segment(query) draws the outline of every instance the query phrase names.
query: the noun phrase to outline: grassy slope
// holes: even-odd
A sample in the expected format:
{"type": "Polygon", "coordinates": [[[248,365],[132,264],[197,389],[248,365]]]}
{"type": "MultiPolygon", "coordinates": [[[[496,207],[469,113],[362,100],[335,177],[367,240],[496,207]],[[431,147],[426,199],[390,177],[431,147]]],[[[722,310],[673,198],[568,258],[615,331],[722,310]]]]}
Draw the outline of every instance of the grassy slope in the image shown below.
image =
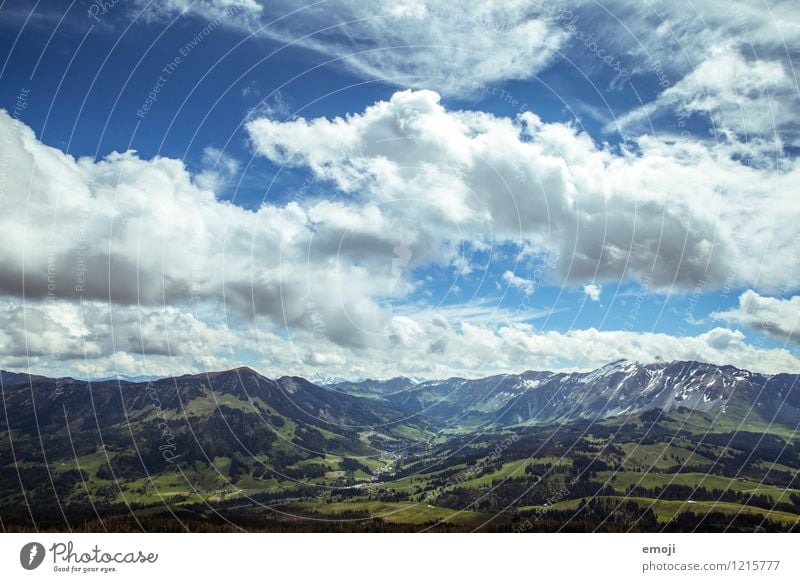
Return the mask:
{"type": "MultiPolygon", "coordinates": [[[[800,521],[800,516],[791,513],[771,510],[728,502],[699,501],[694,503],[676,500],[655,500],[650,498],[598,496],[593,499],[623,502],[633,501],[643,508],[651,508],[660,522],[668,522],[678,514],[682,512],[690,512],[701,515],[714,511],[720,512],[731,516],[741,513],[766,517],[772,520],[787,523],[792,523],[800,521]]],[[[544,509],[551,510],[574,510],[578,508],[581,501],[591,498],[583,498],[581,499],[572,499],[555,503],[546,508],[539,506],[533,506],[527,508],[535,511],[544,509]]]]}
{"type": "Polygon", "coordinates": [[[623,493],[632,485],[637,485],[648,489],[670,484],[704,488],[708,490],[716,489],[770,496],[773,502],[782,501],[789,502],[789,495],[800,491],[752,482],[723,476],[698,473],[647,473],[627,471],[620,472],[615,475],[611,472],[597,472],[596,481],[600,483],[608,483],[617,491],[623,493]]]}
{"type": "Polygon", "coordinates": [[[444,522],[462,525],[479,525],[487,520],[489,516],[480,513],[469,511],[459,511],[431,506],[426,504],[409,502],[350,501],[332,503],[302,502],[285,505],[283,509],[317,513],[334,518],[348,512],[364,512],[373,517],[379,517],[388,522],[419,525],[438,522],[444,522]]]}

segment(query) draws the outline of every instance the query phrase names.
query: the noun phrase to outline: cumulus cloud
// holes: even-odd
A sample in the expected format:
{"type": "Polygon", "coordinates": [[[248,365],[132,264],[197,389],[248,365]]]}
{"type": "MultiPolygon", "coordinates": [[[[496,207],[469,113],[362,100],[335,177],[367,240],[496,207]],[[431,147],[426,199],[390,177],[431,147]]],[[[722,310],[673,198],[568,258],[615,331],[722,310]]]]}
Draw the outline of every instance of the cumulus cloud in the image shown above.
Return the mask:
{"type": "Polygon", "coordinates": [[[424,379],[457,376],[477,377],[495,373],[520,372],[529,369],[588,370],[621,358],[649,363],[661,360],[692,360],[735,365],[763,373],[800,372],[800,362],[786,350],[758,348],[747,344],[743,333],[718,327],[697,336],[677,337],[659,333],[598,330],[594,329],[542,332],[510,314],[480,306],[466,307],[463,314],[458,308],[393,315],[386,334],[374,337],[369,346],[357,349],[338,344],[327,337],[324,324],[313,330],[300,328],[277,334],[267,321],[233,327],[222,317],[196,314],[171,307],[114,306],[98,302],[84,302],[81,306],[67,302],[41,302],[23,306],[5,299],[0,308],[0,350],[6,367],[57,376],[100,377],[114,373],[168,375],[232,368],[245,363],[272,377],[296,373],[317,380],[333,377],[350,378],[413,375],[424,379]]]}
{"type": "Polygon", "coordinates": [[[602,286],[595,284],[587,284],[583,286],[583,292],[591,301],[598,302],[600,298],[602,290],[602,286]]]}
{"type": "Polygon", "coordinates": [[[221,346],[230,345],[231,336],[225,333],[196,317],[189,311],[168,307],[151,309],[123,306],[118,307],[96,302],[87,302],[83,305],[61,301],[30,304],[23,306],[6,303],[3,312],[4,334],[14,333],[7,345],[26,346],[25,353],[35,356],[56,354],[65,359],[90,358],[120,350],[145,356],[178,356],[203,353],[201,347],[216,341],[221,346]]]}
{"type": "Polygon", "coordinates": [[[473,111],[448,111],[432,91],[403,91],[346,118],[300,118],[285,122],[267,118],[251,120],[246,126],[257,154],[288,167],[307,167],[319,180],[327,180],[353,197],[321,205],[327,215],[348,216],[351,222],[367,213],[379,214],[381,229],[393,224],[396,231],[414,232],[417,262],[451,256],[460,240],[526,241],[541,253],[557,256],[560,277],[573,285],[583,280],[646,280],[656,287],[692,288],[701,282],[713,288],[726,283],[772,287],[797,284],[796,278],[785,282],[786,258],[778,250],[793,243],[792,224],[800,215],[796,179],[800,174],[797,163],[789,160],[779,172],[742,162],[729,146],[642,136],[633,150],[615,151],[599,144],[569,124],[543,122],[530,111],[511,119],[473,111]]]}
{"type": "MultiPolygon", "coordinates": [[[[302,207],[295,202],[280,206],[266,204],[254,212],[217,199],[211,187],[220,181],[207,172],[193,177],[179,160],[158,157],[145,161],[132,152],[114,153],[97,162],[86,158],[76,159],[39,142],[31,130],[0,111],[0,155],[5,191],[13,194],[15,203],[6,205],[0,219],[0,293],[31,299],[95,300],[124,305],[187,305],[194,300],[219,300],[234,318],[266,316],[283,325],[310,325],[308,305],[314,303],[332,338],[343,343],[363,344],[371,327],[382,327],[388,313],[374,298],[407,291],[406,274],[392,271],[393,250],[401,236],[380,231],[380,211],[360,218],[374,218],[374,223],[352,224],[332,206],[302,207]]],[[[227,172],[234,168],[219,152],[210,151],[227,172]]]]}
{"type": "Polygon", "coordinates": [[[535,289],[535,284],[533,280],[523,278],[518,276],[512,271],[504,271],[502,278],[509,286],[521,289],[526,295],[530,295],[535,289]]]}
{"type": "Polygon", "coordinates": [[[203,151],[202,161],[204,169],[194,178],[195,183],[203,190],[212,191],[218,191],[224,188],[235,176],[239,170],[239,165],[238,161],[219,149],[214,147],[208,146],[203,151]]]}
{"type": "Polygon", "coordinates": [[[720,320],[744,325],[758,332],[763,332],[778,340],[800,343],[800,296],[795,296],[788,298],[780,298],[763,296],[752,290],[748,290],[740,295],[738,308],[726,311],[715,313],[714,317],[720,320]]]}
{"type": "MultiPolygon", "coordinates": [[[[432,265],[470,271],[462,249],[518,244],[526,254],[547,257],[546,280],[578,287],[586,281],[641,279],[661,288],[748,284],[762,290],[797,286],[790,249],[799,215],[798,168],[790,161],[779,173],[741,164],[726,147],[642,137],[634,152],[600,145],[569,124],[545,123],[530,112],[511,119],[480,112],[447,110],[432,91],[403,91],[346,118],[251,119],[246,128],[256,153],[295,172],[310,172],[321,184],[335,186],[342,195],[328,200],[320,196],[248,210],[218,199],[214,189],[238,167],[220,151],[207,150],[207,171],[192,175],[180,160],[157,157],[146,161],[133,152],[114,153],[99,161],[74,158],[40,142],[29,128],[0,112],[0,176],[13,199],[0,216],[0,291],[7,299],[0,343],[8,367],[43,366],[57,354],[59,363],[85,375],[148,363],[147,373],[165,373],[259,361],[265,373],[339,374],[350,377],[415,373],[424,378],[548,367],[592,367],[614,359],[696,359],[763,370],[797,370],[797,360],[784,350],[765,350],[746,345],[742,334],[718,328],[696,337],[672,338],[658,334],[588,330],[537,332],[524,317],[481,308],[467,318],[446,310],[395,308],[416,287],[415,270],[432,265]]],[[[523,270],[496,277],[525,291],[541,279],[523,270]]]]}
{"type": "Polygon", "coordinates": [[[521,354],[536,354],[548,367],[559,368],[558,359],[563,358],[576,363],[580,369],[593,368],[615,359],[625,359],[651,363],[661,358],[668,360],[693,360],[719,364],[725,363],[756,371],[771,373],[778,371],[796,371],[800,362],[787,350],[760,349],[747,344],[743,333],[717,327],[697,336],[678,337],[659,333],[616,331],[603,331],[592,328],[584,330],[572,330],[565,333],[556,332],[532,333],[532,329],[524,325],[502,328],[496,333],[503,341],[503,351],[508,350],[508,358],[512,361],[521,354]]]}

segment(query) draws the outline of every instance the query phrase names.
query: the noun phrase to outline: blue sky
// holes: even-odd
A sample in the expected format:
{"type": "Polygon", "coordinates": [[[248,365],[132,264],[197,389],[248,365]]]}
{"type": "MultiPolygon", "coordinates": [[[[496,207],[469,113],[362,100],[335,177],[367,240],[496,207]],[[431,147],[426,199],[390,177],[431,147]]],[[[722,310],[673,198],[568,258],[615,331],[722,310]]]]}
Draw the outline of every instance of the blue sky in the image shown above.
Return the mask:
{"type": "Polygon", "coordinates": [[[621,0],[610,3],[450,2],[403,0],[380,7],[353,0],[259,4],[256,0],[14,3],[0,6],[0,89],[3,195],[2,368],[84,376],[163,374],[250,365],[269,375],[296,374],[319,378],[473,375],[547,368],[588,369],[621,358],[644,361],[694,359],[770,372],[800,371],[798,272],[798,85],[792,64],[800,46],[797,7],[790,2],[773,2],[769,13],[742,2],[641,7],[621,0]]]}

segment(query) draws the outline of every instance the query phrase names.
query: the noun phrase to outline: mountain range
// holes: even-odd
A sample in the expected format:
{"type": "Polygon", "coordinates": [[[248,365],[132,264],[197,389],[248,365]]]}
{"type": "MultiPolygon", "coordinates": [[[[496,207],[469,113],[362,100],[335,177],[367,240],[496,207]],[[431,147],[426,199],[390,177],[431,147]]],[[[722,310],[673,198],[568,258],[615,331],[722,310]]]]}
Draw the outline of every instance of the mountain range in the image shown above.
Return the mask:
{"type": "Polygon", "coordinates": [[[121,422],[154,407],[154,398],[164,410],[182,411],[187,417],[228,407],[259,416],[258,424],[269,420],[267,413],[349,436],[368,429],[388,435],[411,428],[452,427],[509,427],[530,424],[544,425],[583,419],[597,420],[654,409],[669,411],[682,408],[744,422],[797,426],[800,422],[800,376],[789,374],[765,375],[735,368],[691,361],[645,364],[620,360],[589,372],[561,372],[531,371],[470,379],[455,377],[442,380],[418,381],[405,377],[318,385],[299,377],[266,378],[250,368],[141,381],[113,378],[89,382],[70,378],[56,378],[1,371],[0,375],[11,428],[36,419],[40,426],[63,421],[63,410],[71,416],[97,415],[99,424],[121,422]]]}
{"type": "MultiPolygon", "coordinates": [[[[800,461],[800,444],[793,440],[800,421],[799,375],[763,375],[732,367],[693,362],[642,364],[619,360],[587,373],[534,371],[475,379],[455,378],[420,382],[406,377],[319,385],[298,377],[267,378],[248,368],[135,382],[116,379],[89,382],[0,371],[3,411],[0,417],[0,516],[5,524],[29,519],[14,512],[26,506],[33,521],[60,508],[89,508],[150,507],[169,502],[171,511],[229,503],[233,495],[265,503],[345,500],[364,493],[364,487],[383,487],[366,498],[405,503],[425,499],[425,507],[460,511],[472,503],[487,503],[482,488],[490,484],[496,498],[496,475],[508,479],[507,466],[517,459],[527,463],[522,479],[539,472],[535,463],[556,464],[550,471],[576,471],[588,462],[596,467],[628,471],[685,469],[720,471],[734,480],[746,475],[781,488],[794,483],[800,461]],[[476,493],[445,491],[427,499],[444,477],[466,471],[476,493]],[[672,462],[660,461],[651,448],[658,445],[672,462]],[[392,482],[406,483],[401,490],[392,482]]],[[[589,481],[571,494],[585,494],[592,486],[589,481]]]]}
{"type": "Polygon", "coordinates": [[[369,380],[352,383],[338,383],[328,387],[344,393],[368,397],[408,414],[418,415],[443,425],[478,426],[512,426],[530,423],[544,424],[581,419],[601,419],[653,409],[670,410],[685,408],[744,421],[782,424],[793,427],[800,424],[800,392],[797,374],[763,375],[736,368],[689,361],[645,365],[634,362],[616,361],[593,371],[573,373],[530,371],[519,374],[506,374],[477,379],[454,378],[416,383],[401,376],[385,381],[369,380]]]}

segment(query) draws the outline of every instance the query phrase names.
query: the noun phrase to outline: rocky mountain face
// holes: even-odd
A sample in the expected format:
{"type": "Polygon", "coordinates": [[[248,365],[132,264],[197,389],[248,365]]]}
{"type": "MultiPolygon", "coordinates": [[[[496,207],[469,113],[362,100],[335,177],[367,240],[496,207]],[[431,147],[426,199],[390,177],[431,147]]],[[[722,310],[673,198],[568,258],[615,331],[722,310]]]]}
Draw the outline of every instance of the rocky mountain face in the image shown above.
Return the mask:
{"type": "Polygon", "coordinates": [[[771,376],[725,366],[688,362],[648,364],[618,361],[588,373],[523,372],[476,379],[453,378],[418,383],[408,378],[342,383],[322,387],[298,377],[266,378],[248,368],[135,383],[122,381],[86,382],[69,378],[55,379],[2,372],[3,394],[7,414],[0,421],[0,428],[34,435],[62,429],[67,422],[78,430],[124,429],[160,422],[174,425],[175,431],[216,422],[225,424],[227,416],[248,427],[248,432],[264,430],[272,436],[278,424],[290,423],[357,442],[364,431],[390,438],[416,430],[422,432],[439,427],[507,427],[524,424],[541,425],[579,420],[598,420],[655,409],[666,411],[686,409],[735,420],[795,427],[800,423],[800,392],[797,375],[783,374],[771,376]]]}
{"type": "MultiPolygon", "coordinates": [[[[800,423],[800,388],[797,375],[781,374],[772,376],[754,373],[729,366],[719,366],[696,362],[676,362],[645,365],[633,362],[617,361],[593,371],[576,373],[532,372],[494,376],[475,380],[456,378],[400,385],[399,379],[390,380],[385,387],[374,381],[369,381],[369,390],[395,409],[449,425],[490,425],[507,426],[526,423],[544,424],[581,419],[601,419],[653,409],[669,411],[681,408],[768,424],[774,423],[795,427],[800,423]]],[[[353,393],[364,391],[364,383],[350,385],[353,393]]],[[[337,390],[348,390],[348,386],[338,385],[337,390]]]]}
{"type": "MultiPolygon", "coordinates": [[[[401,378],[321,386],[297,377],[269,379],[248,368],[140,382],[116,380],[93,382],[1,372],[0,382],[3,410],[0,419],[0,506],[21,507],[32,499],[37,507],[55,507],[61,502],[83,505],[91,498],[109,506],[131,503],[160,503],[157,487],[184,495],[227,496],[232,486],[260,493],[266,500],[278,496],[302,499],[319,495],[315,487],[335,487],[351,493],[412,461],[434,463],[451,456],[450,445],[464,438],[488,445],[522,426],[515,436],[557,428],[561,438],[581,440],[588,422],[595,434],[606,434],[614,428],[620,438],[653,438],[658,434],[704,434],[711,423],[727,443],[731,434],[791,433],[800,423],[800,394],[797,375],[766,376],[730,367],[687,362],[646,365],[619,361],[587,373],[524,372],[477,379],[454,378],[422,382],[401,378]]],[[[532,441],[519,440],[505,454],[528,456],[532,441]]],[[[794,466],[796,459],[787,457],[781,440],[774,456],[794,466]]]]}
{"type": "MultiPolygon", "coordinates": [[[[236,473],[241,460],[270,458],[271,475],[301,474],[303,461],[325,459],[327,455],[376,457],[425,424],[419,421],[412,428],[403,423],[404,414],[383,403],[331,391],[300,378],[284,377],[272,381],[245,367],[224,372],[182,376],[141,383],[114,380],[94,382],[3,373],[2,395],[4,412],[0,417],[0,488],[19,489],[20,480],[33,490],[47,481],[47,466],[67,466],[78,458],[89,464],[100,460],[111,468],[104,476],[110,483],[117,478],[133,480],[174,469],[176,458],[186,467],[196,467],[197,474],[215,472],[214,463],[227,458],[232,464],[227,471],[236,473]]],[[[74,472],[58,478],[77,478],[74,472]]]]}
{"type": "Polygon", "coordinates": [[[180,429],[182,424],[205,421],[226,411],[253,427],[271,428],[271,419],[330,432],[355,441],[365,430],[391,438],[399,430],[406,435],[410,426],[422,432],[437,427],[466,427],[561,423],[573,420],[598,420],[655,409],[667,411],[683,408],[734,419],[796,427],[800,421],[800,391],[796,374],[763,375],[732,367],[690,362],[648,364],[619,361],[590,372],[562,373],[533,371],[474,379],[455,378],[418,382],[404,377],[320,386],[298,377],[266,378],[248,368],[135,383],[117,380],[90,383],[69,378],[57,379],[2,372],[3,394],[7,415],[0,419],[0,428],[35,434],[52,425],[62,427],[66,419],[82,428],[118,427],[163,418],[180,429]]]}

